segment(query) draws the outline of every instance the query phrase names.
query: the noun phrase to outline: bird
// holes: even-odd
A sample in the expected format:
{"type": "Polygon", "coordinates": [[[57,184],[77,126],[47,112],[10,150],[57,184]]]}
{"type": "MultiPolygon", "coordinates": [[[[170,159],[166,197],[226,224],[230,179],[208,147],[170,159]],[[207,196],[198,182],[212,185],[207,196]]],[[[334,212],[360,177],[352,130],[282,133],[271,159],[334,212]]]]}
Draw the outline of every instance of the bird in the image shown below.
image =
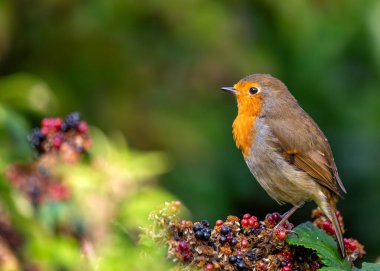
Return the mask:
{"type": "Polygon", "coordinates": [[[253,74],[245,77],[231,87],[222,87],[221,89],[234,95],[237,101],[238,113],[232,125],[233,136],[237,147],[241,150],[249,170],[265,191],[280,204],[290,203],[294,206],[284,215],[276,227],[286,221],[294,212],[308,201],[314,201],[332,223],[342,257],[346,257],[346,254],[341,227],[336,212],[336,205],[338,198],[342,198],[347,192],[339,176],[331,148],[325,135],[316,123],[300,106],[285,84],[280,80],[268,74],[253,74]]]}

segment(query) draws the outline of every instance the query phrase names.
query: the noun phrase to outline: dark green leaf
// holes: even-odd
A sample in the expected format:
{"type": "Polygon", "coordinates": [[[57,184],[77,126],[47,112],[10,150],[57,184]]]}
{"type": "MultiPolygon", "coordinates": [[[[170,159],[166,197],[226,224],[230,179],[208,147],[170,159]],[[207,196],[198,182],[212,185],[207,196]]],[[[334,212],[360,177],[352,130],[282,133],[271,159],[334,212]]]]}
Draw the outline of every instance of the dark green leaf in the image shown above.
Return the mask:
{"type": "Polygon", "coordinates": [[[315,250],[322,261],[327,267],[335,268],[335,270],[349,270],[351,269],[350,265],[347,261],[342,259],[337,249],[337,245],[333,238],[329,236],[323,231],[319,229],[309,222],[301,224],[294,229],[295,234],[290,234],[287,239],[287,242],[292,245],[296,245],[303,246],[315,250]]]}

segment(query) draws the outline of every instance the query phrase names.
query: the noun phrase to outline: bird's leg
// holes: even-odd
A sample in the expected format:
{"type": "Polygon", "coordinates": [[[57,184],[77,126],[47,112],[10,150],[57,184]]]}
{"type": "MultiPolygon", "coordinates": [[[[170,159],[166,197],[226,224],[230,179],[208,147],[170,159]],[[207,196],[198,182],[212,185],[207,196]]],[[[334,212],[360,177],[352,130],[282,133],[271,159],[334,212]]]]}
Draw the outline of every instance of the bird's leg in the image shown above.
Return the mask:
{"type": "Polygon", "coordinates": [[[292,207],[291,209],[281,216],[282,217],[281,219],[274,228],[275,229],[279,228],[285,221],[289,219],[292,214],[298,209],[303,206],[305,202],[301,202],[297,204],[292,207]]]}

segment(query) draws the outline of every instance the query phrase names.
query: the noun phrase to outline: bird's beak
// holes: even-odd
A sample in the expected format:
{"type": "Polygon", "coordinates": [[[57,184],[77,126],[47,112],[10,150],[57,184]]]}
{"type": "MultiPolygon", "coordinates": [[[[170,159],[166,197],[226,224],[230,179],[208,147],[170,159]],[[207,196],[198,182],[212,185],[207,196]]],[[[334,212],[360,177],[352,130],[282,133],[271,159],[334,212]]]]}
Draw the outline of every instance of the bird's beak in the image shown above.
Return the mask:
{"type": "Polygon", "coordinates": [[[221,87],[223,88],[219,88],[222,90],[233,94],[237,94],[239,92],[233,87],[221,87]]]}

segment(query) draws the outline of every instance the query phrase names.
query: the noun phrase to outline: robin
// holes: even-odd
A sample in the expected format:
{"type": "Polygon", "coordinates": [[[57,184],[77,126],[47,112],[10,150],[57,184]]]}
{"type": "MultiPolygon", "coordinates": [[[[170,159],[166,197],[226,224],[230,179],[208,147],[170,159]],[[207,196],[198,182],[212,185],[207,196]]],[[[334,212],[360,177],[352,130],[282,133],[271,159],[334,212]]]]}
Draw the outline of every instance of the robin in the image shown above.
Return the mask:
{"type": "Polygon", "coordinates": [[[346,257],[341,227],[336,214],[336,204],[338,197],[342,197],[346,190],[340,179],[330,146],[327,139],[319,127],[307,113],[301,108],[284,83],[270,75],[262,74],[253,74],[242,79],[232,87],[226,87],[220,88],[236,96],[238,107],[238,114],[233,123],[233,135],[237,146],[242,152],[245,160],[252,174],[268,194],[280,204],[289,203],[294,206],[283,216],[277,227],[286,220],[307,201],[312,200],[319,206],[332,223],[342,256],[346,257]]]}

